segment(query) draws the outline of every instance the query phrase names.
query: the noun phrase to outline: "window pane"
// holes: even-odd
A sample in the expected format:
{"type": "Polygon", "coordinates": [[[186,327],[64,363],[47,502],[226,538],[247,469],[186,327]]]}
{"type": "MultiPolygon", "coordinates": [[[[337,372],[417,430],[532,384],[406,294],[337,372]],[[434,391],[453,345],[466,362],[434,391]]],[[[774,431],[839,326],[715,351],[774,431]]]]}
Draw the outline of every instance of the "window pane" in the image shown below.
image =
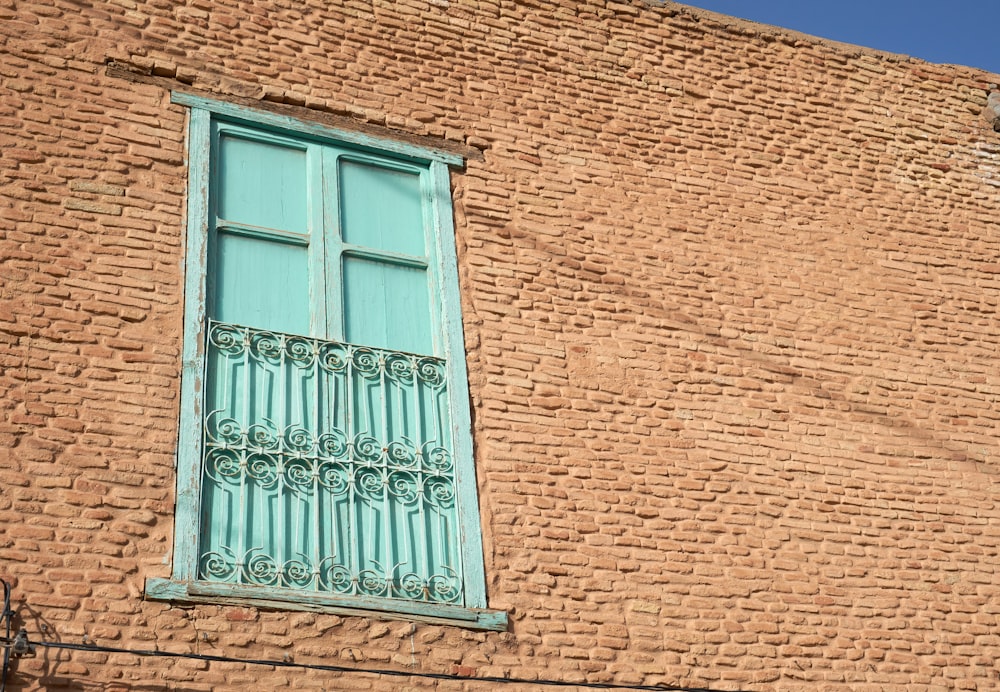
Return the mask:
{"type": "Polygon", "coordinates": [[[345,257],[343,268],[344,290],[344,323],[347,342],[368,346],[424,354],[433,354],[430,308],[426,270],[353,257],[345,257]]]}
{"type": "Polygon", "coordinates": [[[213,318],[231,323],[298,334],[308,334],[310,330],[310,311],[308,277],[307,248],[263,239],[232,234],[220,231],[217,240],[215,263],[215,289],[213,318]]]}
{"type": "Polygon", "coordinates": [[[421,205],[420,177],[416,174],[349,161],[341,160],[339,168],[341,192],[340,203],[343,238],[345,242],[361,246],[419,256],[425,256],[424,228],[421,205]]]}
{"type": "Polygon", "coordinates": [[[227,221],[303,233],[307,231],[306,151],[234,136],[225,132],[220,136],[219,187],[219,216],[227,221]]]}

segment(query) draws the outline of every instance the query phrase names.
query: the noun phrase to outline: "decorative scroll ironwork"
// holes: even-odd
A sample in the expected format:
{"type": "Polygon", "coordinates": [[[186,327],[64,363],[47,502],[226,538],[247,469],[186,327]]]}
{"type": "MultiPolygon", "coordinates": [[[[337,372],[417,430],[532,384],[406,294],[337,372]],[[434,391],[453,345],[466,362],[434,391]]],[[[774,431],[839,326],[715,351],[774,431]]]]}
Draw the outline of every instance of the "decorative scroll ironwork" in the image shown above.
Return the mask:
{"type": "Polygon", "coordinates": [[[208,324],[206,388],[202,473],[203,514],[198,572],[202,580],[303,589],[320,592],[463,604],[455,483],[444,360],[436,358],[321,340],[212,321],[208,324]]]}

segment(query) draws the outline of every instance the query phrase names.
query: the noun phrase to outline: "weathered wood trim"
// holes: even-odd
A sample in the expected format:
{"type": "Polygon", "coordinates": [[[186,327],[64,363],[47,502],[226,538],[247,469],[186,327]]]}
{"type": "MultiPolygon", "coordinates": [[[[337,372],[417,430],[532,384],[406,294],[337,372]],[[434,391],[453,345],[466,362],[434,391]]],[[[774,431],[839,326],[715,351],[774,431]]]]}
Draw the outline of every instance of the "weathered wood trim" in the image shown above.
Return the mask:
{"type": "Polygon", "coordinates": [[[197,566],[201,485],[200,465],[203,395],[204,330],[206,303],[206,274],[209,209],[211,116],[207,111],[193,109],[190,114],[188,138],[189,166],[186,248],[184,268],[184,308],[180,416],[177,457],[177,490],[173,563],[173,576],[178,579],[192,579],[197,566]]]}
{"type": "Polygon", "coordinates": [[[459,607],[445,604],[421,603],[363,597],[349,597],[268,587],[161,579],[155,578],[146,580],[145,599],[183,603],[202,603],[219,605],[252,606],[269,610],[321,612],[347,616],[368,617],[454,626],[477,630],[504,631],[508,630],[508,617],[505,611],[459,607]]]}
{"type": "Polygon", "coordinates": [[[485,607],[487,603],[477,481],[475,468],[464,334],[462,323],[455,234],[452,207],[449,170],[442,162],[431,162],[430,167],[434,220],[438,267],[436,272],[440,281],[445,356],[449,375],[449,404],[451,411],[452,437],[455,447],[454,451],[458,505],[460,541],[466,602],[473,607],[485,607]]]}

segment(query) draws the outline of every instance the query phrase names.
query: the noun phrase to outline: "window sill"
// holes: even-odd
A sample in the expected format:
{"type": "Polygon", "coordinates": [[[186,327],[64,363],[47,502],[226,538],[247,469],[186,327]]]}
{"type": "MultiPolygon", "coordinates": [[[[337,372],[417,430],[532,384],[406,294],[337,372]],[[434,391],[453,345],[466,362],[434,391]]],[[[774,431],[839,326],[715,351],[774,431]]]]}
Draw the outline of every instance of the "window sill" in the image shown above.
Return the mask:
{"type": "Polygon", "coordinates": [[[492,631],[506,631],[508,626],[507,612],[499,610],[467,608],[453,605],[412,602],[364,597],[348,597],[312,592],[300,592],[292,589],[206,582],[186,582],[152,577],[146,581],[145,598],[149,600],[222,605],[253,606],[264,609],[321,612],[340,615],[404,620],[425,623],[463,627],[468,629],[492,631]]]}

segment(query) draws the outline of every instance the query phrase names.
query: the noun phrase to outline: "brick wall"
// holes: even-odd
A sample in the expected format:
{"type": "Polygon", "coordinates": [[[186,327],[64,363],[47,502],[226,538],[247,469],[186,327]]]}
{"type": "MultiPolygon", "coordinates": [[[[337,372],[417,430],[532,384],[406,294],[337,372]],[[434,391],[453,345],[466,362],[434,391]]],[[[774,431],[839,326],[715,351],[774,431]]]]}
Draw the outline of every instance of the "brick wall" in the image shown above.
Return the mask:
{"type": "MultiPolygon", "coordinates": [[[[0,575],[14,584],[14,606],[31,639],[464,675],[757,689],[991,689],[1000,686],[1000,482],[997,477],[1000,254],[996,203],[1000,189],[1000,137],[981,116],[992,75],[822,42],[666,3],[416,1],[132,3],[0,0],[0,575]],[[485,634],[445,626],[222,606],[180,607],[142,600],[144,580],[170,575],[180,365],[185,194],[185,109],[169,103],[169,89],[184,89],[243,103],[274,104],[302,118],[385,128],[482,150],[452,177],[490,606],[510,612],[510,632],[485,634]]],[[[37,658],[17,661],[12,689],[191,690],[226,689],[494,689],[492,685],[41,649],[37,658]]]]}

